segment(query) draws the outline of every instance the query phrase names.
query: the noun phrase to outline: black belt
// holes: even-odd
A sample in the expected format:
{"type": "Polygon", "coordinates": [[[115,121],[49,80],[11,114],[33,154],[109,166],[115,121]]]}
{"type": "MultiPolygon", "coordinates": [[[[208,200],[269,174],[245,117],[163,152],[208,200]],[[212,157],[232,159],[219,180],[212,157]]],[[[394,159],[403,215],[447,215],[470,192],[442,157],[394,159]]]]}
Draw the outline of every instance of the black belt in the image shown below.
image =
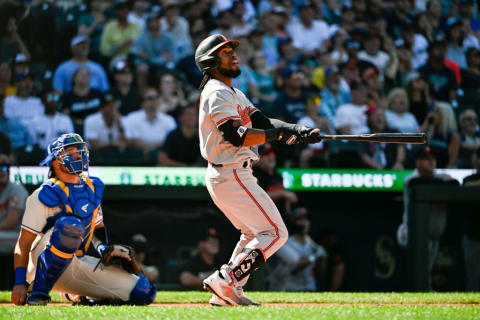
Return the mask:
{"type": "MultiPolygon", "coordinates": [[[[242,167],[245,168],[249,167],[250,165],[251,160],[246,160],[248,161],[243,162],[242,167]]],[[[210,164],[214,167],[224,167],[224,165],[223,164],[219,164],[211,163],[210,161],[210,164]]]]}

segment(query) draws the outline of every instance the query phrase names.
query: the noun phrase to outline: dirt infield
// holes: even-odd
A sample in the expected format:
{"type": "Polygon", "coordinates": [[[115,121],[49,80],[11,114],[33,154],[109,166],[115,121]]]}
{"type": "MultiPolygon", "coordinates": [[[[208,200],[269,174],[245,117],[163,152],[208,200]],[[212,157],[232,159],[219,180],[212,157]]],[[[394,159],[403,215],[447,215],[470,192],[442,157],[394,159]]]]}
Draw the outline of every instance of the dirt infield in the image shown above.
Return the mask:
{"type": "MultiPolygon", "coordinates": [[[[464,303],[262,303],[262,307],[291,307],[314,306],[323,306],[327,307],[336,306],[427,306],[450,307],[457,307],[480,306],[480,303],[470,303],[472,304],[464,303]]],[[[211,307],[211,305],[207,303],[155,303],[150,305],[152,307],[211,307]]],[[[71,306],[71,303],[61,303],[56,302],[50,303],[47,305],[53,307],[60,306],[71,306]]],[[[0,306],[13,306],[13,303],[9,303],[1,302],[0,306]]]]}

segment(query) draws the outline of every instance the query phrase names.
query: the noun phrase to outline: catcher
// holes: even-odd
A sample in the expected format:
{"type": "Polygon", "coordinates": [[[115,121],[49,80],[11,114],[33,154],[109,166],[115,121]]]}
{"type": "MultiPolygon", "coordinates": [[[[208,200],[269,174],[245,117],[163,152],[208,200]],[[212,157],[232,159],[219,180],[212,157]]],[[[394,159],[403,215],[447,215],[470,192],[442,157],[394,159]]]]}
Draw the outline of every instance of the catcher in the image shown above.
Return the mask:
{"type": "Polygon", "coordinates": [[[98,178],[85,176],[84,171],[88,171],[89,153],[86,144],[78,134],[63,134],[48,146],[48,155],[40,165],[49,165],[49,179],[28,198],[19,236],[14,253],[15,281],[11,296],[12,302],[16,305],[46,305],[50,300],[49,291],[63,292],[63,297],[75,303],[84,304],[120,304],[145,305],[153,303],[157,289],[145,278],[135,260],[133,250],[128,246],[108,244],[106,230],[104,226],[101,204],[105,184],[98,178]],[[91,244],[99,254],[101,259],[86,255],[87,250],[91,244]]]}

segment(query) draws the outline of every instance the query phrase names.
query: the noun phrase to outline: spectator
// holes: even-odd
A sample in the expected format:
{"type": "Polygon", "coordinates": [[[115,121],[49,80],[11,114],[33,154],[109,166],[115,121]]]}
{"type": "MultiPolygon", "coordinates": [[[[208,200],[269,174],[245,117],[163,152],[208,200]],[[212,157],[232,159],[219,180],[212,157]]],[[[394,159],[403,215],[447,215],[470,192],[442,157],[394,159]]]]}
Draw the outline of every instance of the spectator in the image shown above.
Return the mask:
{"type": "Polygon", "coordinates": [[[147,11],[150,6],[150,2],[147,0],[136,0],[133,4],[133,10],[128,14],[127,19],[129,23],[133,24],[137,24],[142,30],[146,28],[146,23],[148,19],[148,16],[147,11]]]}
{"type": "Polygon", "coordinates": [[[334,121],[336,112],[338,108],[342,105],[349,103],[351,101],[350,94],[342,88],[341,83],[342,79],[339,70],[335,67],[330,67],[325,70],[325,81],[326,87],[322,90],[321,95],[321,103],[319,113],[323,116],[327,118],[330,123],[330,126],[334,127],[334,121]]]}
{"type": "Polygon", "coordinates": [[[461,21],[454,17],[447,19],[446,25],[447,31],[447,47],[446,58],[453,61],[462,69],[468,68],[467,67],[464,44],[465,36],[463,29],[463,25],[461,21]]]}
{"type": "Polygon", "coordinates": [[[33,77],[31,73],[21,73],[16,75],[16,80],[15,82],[17,90],[16,94],[8,97],[5,100],[4,113],[7,118],[11,119],[15,119],[21,122],[26,127],[28,121],[37,115],[42,115],[44,112],[44,107],[40,98],[32,95],[33,89],[33,77]]]}
{"type": "Polygon", "coordinates": [[[99,111],[89,115],[85,118],[84,135],[85,139],[89,144],[92,151],[96,153],[95,159],[99,162],[110,163],[118,162],[121,158],[121,154],[127,146],[127,141],[124,128],[125,127],[124,120],[118,109],[117,103],[114,97],[111,93],[106,93],[102,98],[99,111]]]}
{"type": "Polygon", "coordinates": [[[176,62],[192,53],[194,51],[192,45],[189,29],[189,24],[187,20],[180,15],[179,4],[176,0],[172,0],[165,6],[164,11],[164,17],[161,18],[161,29],[163,32],[167,32],[173,35],[175,41],[173,55],[173,60],[176,62]]]}
{"type": "Polygon", "coordinates": [[[233,18],[231,10],[223,10],[218,13],[218,14],[215,20],[217,26],[218,27],[208,33],[211,35],[216,34],[220,34],[224,35],[227,39],[231,39],[232,38],[231,31],[231,22],[233,18]]]}
{"type": "Polygon", "coordinates": [[[148,250],[147,244],[148,242],[146,237],[142,234],[134,234],[131,239],[131,244],[135,252],[135,257],[141,268],[143,273],[150,282],[153,283],[157,282],[159,277],[159,271],[157,267],[153,265],[146,265],[148,250]]]}
{"type": "Polygon", "coordinates": [[[320,50],[330,36],[329,26],[324,21],[318,20],[314,20],[315,11],[313,5],[309,4],[306,4],[299,7],[299,19],[290,23],[287,28],[288,33],[293,41],[293,46],[302,52],[302,54],[309,56],[314,56],[316,50],[320,50]]]}
{"type": "Polygon", "coordinates": [[[54,89],[60,91],[64,94],[70,93],[72,91],[74,74],[79,68],[84,68],[88,69],[90,76],[88,86],[91,88],[104,92],[109,89],[109,85],[106,73],[101,65],[88,59],[89,47],[89,40],[87,36],[83,35],[80,35],[73,38],[71,41],[72,59],[69,60],[59,65],[55,71],[53,82],[54,89]]]}
{"type": "Polygon", "coordinates": [[[297,123],[300,118],[305,115],[305,107],[307,100],[307,94],[304,88],[308,82],[303,73],[298,67],[292,65],[285,68],[282,72],[282,78],[284,82],[283,90],[280,92],[273,104],[274,108],[273,113],[274,116],[290,123],[297,123]]]}
{"type": "Polygon", "coordinates": [[[442,16],[442,4],[441,0],[429,0],[427,4],[427,11],[426,11],[428,22],[431,27],[432,31],[440,29],[440,25],[442,16]]]}
{"type": "Polygon", "coordinates": [[[362,78],[365,83],[367,91],[367,100],[368,104],[383,105],[384,96],[383,95],[383,89],[384,85],[382,84],[381,77],[377,68],[373,66],[364,70],[362,74],[362,78]]]}
{"type": "Polygon", "coordinates": [[[252,92],[253,88],[251,87],[256,87],[256,84],[253,78],[252,70],[248,63],[250,55],[252,51],[252,45],[248,39],[248,37],[244,35],[237,38],[240,44],[235,51],[241,72],[240,76],[237,77],[232,80],[232,87],[237,88],[243,92],[252,92]]]}
{"type": "Polygon", "coordinates": [[[387,102],[388,109],[385,113],[387,123],[388,127],[396,131],[401,132],[417,132],[419,129],[419,125],[414,115],[409,112],[409,104],[408,95],[406,90],[402,88],[396,88],[391,90],[388,96],[388,104],[387,102]]]}
{"type": "Polygon", "coordinates": [[[298,202],[298,196],[292,191],[285,190],[282,177],[276,170],[277,168],[276,155],[274,150],[270,144],[267,144],[259,149],[260,160],[255,165],[253,169],[254,176],[258,179],[258,183],[268,194],[275,204],[284,218],[291,211],[292,205],[298,202]]]}
{"type": "Polygon", "coordinates": [[[6,23],[5,21],[1,24],[0,31],[0,61],[13,61],[18,53],[23,53],[29,60],[31,56],[23,40],[18,32],[17,21],[15,17],[12,16],[8,17],[1,17],[3,18],[7,18],[6,23]]]}
{"type": "Polygon", "coordinates": [[[341,290],[344,282],[346,264],[345,259],[345,249],[340,245],[337,232],[330,228],[327,227],[320,230],[317,235],[317,243],[325,249],[327,253],[327,259],[324,271],[320,269],[318,280],[319,285],[318,289],[322,291],[337,291],[341,290]]]}
{"type": "MultiPolygon", "coordinates": [[[[319,114],[319,101],[322,98],[316,97],[311,97],[308,101],[306,107],[306,115],[298,120],[298,124],[301,125],[313,128],[319,128],[322,134],[333,134],[333,125],[327,118],[319,114]]],[[[327,167],[327,155],[328,147],[324,141],[323,141],[309,145],[300,152],[300,167],[305,168],[314,167],[312,168],[327,167]]]]}
{"type": "Polygon", "coordinates": [[[393,10],[387,12],[385,17],[388,23],[387,33],[395,39],[402,38],[402,29],[404,26],[410,19],[409,10],[410,12],[410,4],[408,0],[395,0],[393,10]]]}
{"type": "Polygon", "coordinates": [[[276,291],[291,291],[314,292],[317,288],[315,278],[315,266],[318,264],[324,264],[326,256],[326,252],[324,248],[313,241],[309,235],[311,225],[307,210],[303,206],[293,210],[289,217],[291,235],[285,245],[275,253],[275,257],[279,260],[277,265],[271,274],[270,279],[271,290],[276,291]]]}
{"type": "Polygon", "coordinates": [[[100,48],[100,44],[101,38],[107,19],[105,15],[105,11],[110,4],[110,0],[98,0],[94,1],[87,1],[87,10],[80,15],[77,22],[78,26],[78,34],[87,36],[90,40],[90,55],[93,59],[98,61],[101,59],[100,48]]]}
{"type": "Polygon", "coordinates": [[[428,47],[429,57],[427,63],[419,69],[419,71],[423,78],[426,79],[429,84],[430,93],[433,99],[446,102],[452,101],[456,101],[457,97],[456,91],[457,89],[457,84],[455,75],[453,71],[445,65],[446,46],[443,40],[436,40],[428,47]]]}
{"type": "Polygon", "coordinates": [[[459,123],[461,131],[460,142],[460,146],[458,166],[460,168],[470,168],[474,156],[480,148],[480,134],[477,129],[478,127],[478,119],[477,115],[474,110],[470,109],[466,109],[460,114],[459,119],[459,123]]]}
{"type": "Polygon", "coordinates": [[[340,29],[344,30],[348,33],[351,33],[356,27],[356,23],[355,10],[351,7],[343,5],[341,12],[340,20],[341,19],[339,26],[340,29]]]}
{"type": "Polygon", "coordinates": [[[199,147],[198,126],[198,101],[197,101],[181,109],[178,118],[179,126],[168,135],[162,149],[158,155],[158,162],[161,166],[182,167],[188,167],[199,163],[199,157],[200,151],[199,147]]]}
{"type": "Polygon", "coordinates": [[[164,143],[166,138],[170,132],[174,130],[177,126],[174,118],[158,110],[159,104],[159,98],[158,91],[154,88],[146,88],[143,93],[142,100],[142,109],[133,112],[127,115],[125,119],[125,132],[130,145],[136,148],[142,149],[149,162],[157,163],[157,153],[164,143]]]}
{"type": "Polygon", "coordinates": [[[219,246],[219,236],[215,229],[211,228],[198,240],[198,253],[191,258],[184,266],[179,278],[181,284],[186,287],[198,289],[201,289],[203,280],[209,276],[222,265],[221,264],[218,258],[219,246]]]}
{"type": "Polygon", "coordinates": [[[15,94],[16,92],[16,87],[10,84],[12,73],[10,66],[7,62],[0,62],[0,96],[7,96],[7,97],[15,94]]]}
{"type": "Polygon", "coordinates": [[[250,34],[254,30],[255,26],[244,18],[246,12],[245,8],[244,1],[233,1],[232,6],[230,10],[232,12],[232,16],[230,32],[233,39],[235,39],[241,36],[246,36],[250,34]]]}
{"type": "MultiPolygon", "coordinates": [[[[463,246],[465,266],[465,273],[466,277],[465,282],[466,286],[465,287],[466,291],[480,291],[480,263],[479,259],[480,243],[480,216],[478,212],[479,207],[478,202],[470,206],[465,225],[465,231],[463,239],[463,246]]],[[[478,149],[472,162],[475,169],[475,173],[463,179],[463,186],[468,187],[476,187],[480,186],[480,149],[478,149]]]]}
{"type": "Polygon", "coordinates": [[[0,238],[2,245],[0,248],[0,253],[12,253],[19,233],[20,228],[21,218],[25,209],[25,203],[28,196],[27,190],[21,184],[10,182],[10,161],[7,156],[2,154],[0,157],[0,238]]]}
{"type": "Polygon", "coordinates": [[[367,118],[366,114],[367,106],[365,103],[366,99],[366,87],[364,83],[360,82],[354,82],[350,84],[352,102],[340,106],[336,111],[334,123],[336,129],[339,134],[361,134],[368,133],[369,129],[367,125],[367,118]]]}
{"type": "Polygon", "coordinates": [[[426,132],[428,144],[434,151],[436,155],[437,164],[439,168],[443,168],[448,167],[453,168],[456,164],[458,156],[460,144],[460,139],[457,130],[457,126],[452,108],[448,104],[440,102],[436,102],[433,110],[429,112],[424,122],[420,127],[420,131],[426,132]]]}
{"type": "Polygon", "coordinates": [[[410,108],[409,108],[419,124],[423,123],[426,117],[427,113],[434,105],[430,96],[429,83],[417,72],[415,71],[408,74],[405,79],[410,108]]]}
{"type": "Polygon", "coordinates": [[[172,116],[176,118],[180,109],[181,108],[186,106],[187,104],[182,88],[181,83],[173,73],[166,72],[159,76],[159,109],[160,112],[167,113],[172,116]]]}
{"type": "Polygon", "coordinates": [[[388,54],[381,50],[381,39],[379,34],[374,31],[370,31],[367,35],[365,39],[364,44],[365,49],[359,52],[357,56],[358,59],[372,63],[379,71],[382,79],[387,70],[387,68],[390,62],[390,58],[388,54]]]}
{"type": "Polygon", "coordinates": [[[461,85],[464,95],[461,101],[463,106],[467,106],[473,108],[478,112],[480,111],[480,102],[479,104],[480,96],[480,50],[476,48],[469,48],[466,52],[466,56],[467,68],[461,70],[461,76],[462,80],[461,85]]]}
{"type": "Polygon", "coordinates": [[[131,112],[139,109],[140,105],[140,95],[137,88],[134,84],[133,80],[134,76],[129,64],[126,61],[120,60],[115,63],[113,70],[113,76],[114,84],[111,91],[112,95],[117,99],[118,104],[118,108],[121,114],[125,115],[131,112]]]}
{"type": "Polygon", "coordinates": [[[250,95],[255,105],[259,105],[263,113],[267,115],[272,115],[273,103],[276,98],[278,94],[275,89],[274,80],[273,74],[267,68],[266,62],[266,58],[264,52],[260,51],[256,51],[250,59],[250,65],[252,69],[252,74],[253,78],[257,84],[257,86],[252,86],[251,89],[250,95]]]}
{"type": "Polygon", "coordinates": [[[116,62],[116,59],[126,59],[136,39],[140,36],[142,29],[137,24],[129,23],[127,19],[129,11],[129,4],[127,0],[116,0],[114,6],[115,18],[110,21],[106,24],[101,37],[100,50],[102,55],[110,59],[113,64],[116,62]]]}
{"type": "MultiPolygon", "coordinates": [[[[14,158],[14,156],[10,140],[8,136],[1,132],[0,133],[0,154],[3,154],[7,156],[8,158],[13,160],[14,158]]],[[[0,117],[0,132],[3,128],[1,127],[2,125],[2,120],[0,117]]]]}
{"type": "Polygon", "coordinates": [[[69,93],[65,94],[62,99],[62,112],[68,114],[72,120],[75,126],[75,132],[83,132],[83,126],[85,117],[99,110],[102,94],[99,90],[94,89],[89,86],[91,75],[89,69],[82,67],[76,70],[73,75],[73,90],[69,93]]]}
{"type": "Polygon", "coordinates": [[[263,39],[263,50],[266,60],[266,68],[270,70],[274,68],[277,64],[280,58],[278,50],[278,42],[282,38],[278,31],[280,21],[277,15],[271,11],[267,11],[262,14],[260,18],[260,24],[262,27],[264,32],[263,39]]]}
{"type": "MultiPolygon", "coordinates": [[[[441,185],[445,184],[458,185],[458,182],[448,175],[443,173],[435,173],[436,163],[436,155],[430,146],[422,146],[416,150],[416,170],[405,178],[404,183],[404,210],[402,223],[397,230],[397,240],[400,246],[406,247],[409,243],[408,220],[408,210],[410,207],[410,191],[414,186],[423,185],[441,185]]],[[[429,221],[429,248],[428,252],[429,270],[431,272],[436,261],[440,239],[444,232],[447,220],[447,209],[445,203],[428,203],[429,221]]]]}
{"type": "MultiPolygon", "coordinates": [[[[359,151],[364,167],[376,169],[386,169],[384,168],[400,170],[404,169],[404,164],[406,156],[406,151],[404,146],[400,144],[393,144],[381,143],[368,142],[359,144],[359,151]]],[[[387,126],[386,116],[384,110],[376,107],[370,107],[367,112],[368,116],[368,124],[371,133],[395,132],[387,126]]]]}
{"type": "Polygon", "coordinates": [[[173,58],[172,53],[174,52],[175,44],[175,40],[171,34],[160,29],[160,22],[158,14],[154,13],[150,13],[146,20],[146,29],[135,42],[131,52],[135,55],[134,63],[136,67],[137,83],[140,92],[148,83],[149,70],[152,68],[157,72],[173,66],[173,58]]]}
{"type": "Polygon", "coordinates": [[[348,38],[348,33],[342,29],[339,29],[335,34],[332,39],[332,51],[330,52],[330,56],[334,65],[337,65],[342,63],[346,63],[352,57],[356,57],[361,46],[360,42],[356,40],[348,38]]]}
{"type": "Polygon", "coordinates": [[[72,120],[64,114],[58,112],[60,103],[61,95],[55,90],[51,89],[46,91],[42,96],[42,100],[45,110],[43,114],[34,116],[28,123],[26,127],[29,131],[36,145],[43,150],[41,157],[43,157],[48,146],[53,140],[63,134],[75,132],[74,131],[72,120]]]}
{"type": "MultiPolygon", "coordinates": [[[[191,54],[184,57],[177,62],[175,69],[183,73],[185,80],[186,78],[187,83],[185,83],[186,91],[190,91],[188,87],[196,89],[200,86],[201,81],[203,74],[197,66],[195,62],[195,56],[193,51],[191,54]]],[[[199,45],[202,40],[207,37],[207,32],[203,31],[192,33],[192,38],[195,49],[199,45]]]]}
{"type": "Polygon", "coordinates": [[[4,109],[4,104],[5,98],[2,96],[0,96],[0,133],[1,133],[8,137],[11,143],[11,146],[14,150],[27,147],[32,148],[33,143],[33,139],[25,128],[18,120],[14,119],[10,119],[5,116],[4,109]]]}

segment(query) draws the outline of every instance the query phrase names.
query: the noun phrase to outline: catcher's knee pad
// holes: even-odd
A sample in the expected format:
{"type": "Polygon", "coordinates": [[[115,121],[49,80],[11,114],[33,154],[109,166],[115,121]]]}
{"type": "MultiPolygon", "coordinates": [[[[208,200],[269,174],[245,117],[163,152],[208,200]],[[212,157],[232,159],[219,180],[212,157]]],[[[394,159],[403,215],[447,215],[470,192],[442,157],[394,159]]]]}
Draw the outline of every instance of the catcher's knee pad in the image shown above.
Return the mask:
{"type": "Polygon", "coordinates": [[[84,226],[82,222],[78,218],[71,216],[66,216],[57,220],[54,226],[54,230],[51,236],[50,241],[50,250],[55,254],[63,258],[70,256],[71,259],[74,256],[71,256],[80,246],[82,242],[82,238],[84,231],[84,226]]]}
{"type": "Polygon", "coordinates": [[[254,271],[261,267],[265,262],[265,258],[263,252],[259,249],[254,249],[244,248],[242,252],[244,252],[245,256],[236,267],[229,266],[236,280],[240,281],[251,274],[254,271]]]}
{"type": "Polygon", "coordinates": [[[154,301],[157,291],[156,286],[150,283],[146,277],[142,274],[140,274],[139,279],[132,291],[131,290],[129,303],[135,305],[146,305],[150,304],[154,301]]]}

